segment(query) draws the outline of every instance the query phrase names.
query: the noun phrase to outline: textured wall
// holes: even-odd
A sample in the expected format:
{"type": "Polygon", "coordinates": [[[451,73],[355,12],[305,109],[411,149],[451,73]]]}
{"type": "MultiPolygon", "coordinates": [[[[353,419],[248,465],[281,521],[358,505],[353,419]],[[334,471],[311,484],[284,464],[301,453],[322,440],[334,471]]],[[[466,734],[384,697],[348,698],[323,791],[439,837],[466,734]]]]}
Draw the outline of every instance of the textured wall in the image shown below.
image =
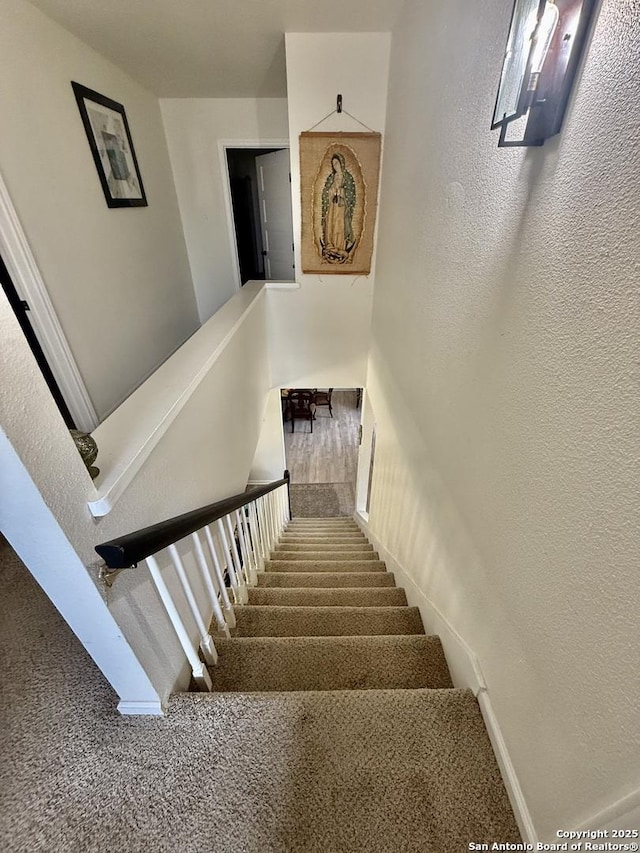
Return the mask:
{"type": "Polygon", "coordinates": [[[0,0],[0,111],[3,117],[0,138],[0,168],[72,351],[99,417],[105,416],[197,328],[198,319],[177,202],[157,99],[96,53],[23,0],[0,0]],[[72,79],[124,104],[149,204],[147,208],[109,209],[104,198],[71,85],[72,79]]]}
{"type": "Polygon", "coordinates": [[[639,361],[640,33],[640,4],[635,0],[603,3],[588,56],[560,135],[540,149],[497,150],[497,134],[489,131],[511,8],[511,0],[481,0],[472,11],[462,0],[408,1],[393,39],[369,385],[378,438],[371,526],[478,656],[489,686],[489,692],[538,832],[544,837],[587,818],[640,787],[640,714],[637,701],[639,589],[639,361]]]}
{"type": "Polygon", "coordinates": [[[288,140],[287,99],[269,99],[235,98],[219,99],[203,98],[199,99],[164,99],[160,102],[180,208],[200,317],[203,323],[236,292],[237,286],[233,260],[235,251],[230,232],[226,205],[223,172],[226,165],[220,161],[219,141],[255,141],[288,140]]]}

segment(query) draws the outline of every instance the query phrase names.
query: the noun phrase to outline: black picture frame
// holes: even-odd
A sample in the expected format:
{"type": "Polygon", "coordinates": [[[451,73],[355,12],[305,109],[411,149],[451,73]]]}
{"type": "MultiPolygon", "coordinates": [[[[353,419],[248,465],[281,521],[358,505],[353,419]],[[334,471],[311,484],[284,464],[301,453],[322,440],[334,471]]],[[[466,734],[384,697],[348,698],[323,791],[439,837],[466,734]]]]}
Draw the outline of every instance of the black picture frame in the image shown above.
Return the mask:
{"type": "Polygon", "coordinates": [[[147,200],[125,111],[123,105],[72,80],[71,84],[108,208],[137,207],[149,206],[147,200]]]}
{"type": "Polygon", "coordinates": [[[595,21],[599,0],[514,0],[510,29],[491,128],[500,128],[499,147],[541,146],[548,139],[560,132],[575,80],[595,21]],[[555,11],[556,22],[549,26],[547,40],[542,39],[545,49],[538,59],[539,67],[533,62],[539,26],[548,7],[555,11]],[[507,138],[507,131],[512,122],[517,128],[518,138],[507,138]],[[523,124],[515,125],[521,118],[523,124]]]}

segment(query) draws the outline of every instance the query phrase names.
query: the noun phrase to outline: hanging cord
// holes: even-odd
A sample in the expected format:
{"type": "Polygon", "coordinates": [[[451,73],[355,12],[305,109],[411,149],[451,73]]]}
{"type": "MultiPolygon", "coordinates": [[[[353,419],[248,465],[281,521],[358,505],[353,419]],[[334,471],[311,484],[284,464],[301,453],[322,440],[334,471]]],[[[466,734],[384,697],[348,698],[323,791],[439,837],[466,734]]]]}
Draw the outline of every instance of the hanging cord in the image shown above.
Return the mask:
{"type": "MultiPolygon", "coordinates": [[[[367,125],[362,122],[346,110],[342,108],[341,112],[347,115],[359,124],[370,132],[375,133],[375,131],[367,125]]],[[[335,109],[310,128],[307,132],[311,132],[312,131],[336,113],[337,115],[339,110],[335,109]]]]}
{"type": "MultiPolygon", "coordinates": [[[[368,277],[370,273],[366,274],[363,273],[355,275],[355,279],[351,282],[350,287],[353,287],[358,280],[358,279],[363,278],[368,278],[368,277]]],[[[324,284],[323,276],[319,275],[318,274],[319,283],[324,284]]]]}

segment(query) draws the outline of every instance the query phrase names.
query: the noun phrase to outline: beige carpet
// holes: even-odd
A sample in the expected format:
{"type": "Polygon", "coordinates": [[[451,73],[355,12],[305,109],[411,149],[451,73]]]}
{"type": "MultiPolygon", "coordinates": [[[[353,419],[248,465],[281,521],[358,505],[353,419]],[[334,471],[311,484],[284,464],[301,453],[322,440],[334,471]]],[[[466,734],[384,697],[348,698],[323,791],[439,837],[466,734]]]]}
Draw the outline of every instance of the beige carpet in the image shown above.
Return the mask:
{"type": "Polygon", "coordinates": [[[354,484],[346,483],[331,483],[291,484],[290,488],[291,510],[294,518],[303,517],[329,517],[338,516],[351,517],[355,510],[355,499],[354,484]]]}
{"type": "MultiPolygon", "coordinates": [[[[11,552],[0,547],[0,662],[3,686],[0,716],[0,830],[4,852],[90,853],[115,850],[121,853],[433,853],[463,853],[471,842],[520,840],[475,699],[467,690],[413,688],[417,679],[434,687],[451,684],[438,640],[420,634],[295,637],[242,637],[219,643],[223,663],[216,671],[217,684],[251,691],[176,695],[165,719],[121,718],[115,711],[116,697],[42,592],[11,552]],[[321,691],[290,689],[304,671],[311,682],[321,676],[321,691]],[[274,691],[277,679],[291,680],[282,693],[274,691]],[[258,649],[256,656],[239,654],[243,645],[258,649]],[[396,690],[377,689],[391,680],[396,690]],[[229,668],[230,652],[240,663],[229,668]]],[[[393,576],[383,571],[296,573],[288,562],[287,571],[266,571],[256,592],[293,595],[295,613],[287,618],[282,598],[271,615],[260,617],[262,627],[296,623],[298,609],[320,607],[315,624],[338,625],[317,598],[354,592],[352,603],[334,606],[371,608],[372,618],[381,620],[379,595],[393,589],[393,576]]],[[[386,618],[399,607],[394,600],[386,618]]]]}

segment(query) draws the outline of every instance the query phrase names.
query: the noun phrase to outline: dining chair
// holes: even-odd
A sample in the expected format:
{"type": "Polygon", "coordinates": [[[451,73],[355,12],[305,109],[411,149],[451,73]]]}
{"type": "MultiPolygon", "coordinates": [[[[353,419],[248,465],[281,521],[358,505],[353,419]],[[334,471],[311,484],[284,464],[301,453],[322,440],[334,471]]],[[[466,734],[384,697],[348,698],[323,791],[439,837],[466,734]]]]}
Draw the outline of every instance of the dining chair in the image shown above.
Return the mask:
{"type": "Polygon", "coordinates": [[[331,418],[333,417],[332,406],[332,397],[333,387],[326,390],[322,389],[315,389],[315,401],[317,406],[328,406],[331,418]]]}
{"type": "Polygon", "coordinates": [[[310,432],[313,433],[313,421],[315,417],[316,407],[315,396],[314,392],[308,389],[295,389],[289,391],[288,397],[289,411],[291,419],[292,433],[295,429],[295,419],[308,420],[310,424],[310,432]]]}

